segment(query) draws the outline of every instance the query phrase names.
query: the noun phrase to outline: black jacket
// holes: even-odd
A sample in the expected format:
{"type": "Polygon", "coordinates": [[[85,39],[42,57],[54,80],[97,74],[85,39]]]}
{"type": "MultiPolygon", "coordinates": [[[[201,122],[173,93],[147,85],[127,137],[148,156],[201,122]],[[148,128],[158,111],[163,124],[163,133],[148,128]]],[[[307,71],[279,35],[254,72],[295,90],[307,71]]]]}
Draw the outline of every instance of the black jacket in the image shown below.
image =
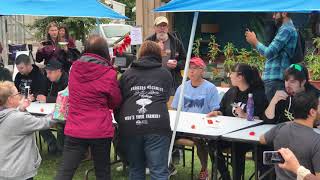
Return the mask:
{"type": "Polygon", "coordinates": [[[0,64],[0,81],[11,81],[12,83],[12,77],[11,72],[7,69],[3,67],[2,68],[0,64]]]}
{"type": "Polygon", "coordinates": [[[14,81],[16,87],[20,93],[24,93],[25,88],[26,84],[28,86],[30,86],[30,94],[33,94],[34,96],[35,97],[40,94],[42,95],[46,95],[47,90],[46,77],[42,74],[40,70],[37,66],[33,64],[33,70],[27,75],[23,75],[20,73],[17,74],[14,81]]]}
{"type": "MultiPolygon", "coordinates": [[[[277,124],[289,121],[294,119],[294,115],[292,109],[291,110],[293,97],[291,96],[290,96],[285,100],[281,100],[276,104],[275,109],[275,117],[272,119],[267,118],[264,113],[264,119],[266,123],[275,124],[277,124]],[[290,102],[291,100],[291,104],[290,106],[290,102]]],[[[306,84],[305,88],[307,92],[310,92],[315,93],[319,98],[320,94],[320,91],[310,84],[306,84]]]]}
{"type": "Polygon", "coordinates": [[[133,62],[131,68],[126,71],[122,76],[120,80],[120,87],[123,99],[122,105],[120,107],[119,114],[116,118],[119,124],[120,136],[140,135],[151,134],[169,135],[171,131],[169,115],[167,107],[167,102],[170,96],[170,92],[172,83],[172,78],[168,70],[162,66],[161,57],[150,56],[144,57],[137,61],[133,62]]]}
{"type": "Polygon", "coordinates": [[[51,82],[48,78],[47,81],[47,93],[46,102],[49,103],[55,103],[57,98],[58,92],[64,90],[68,85],[68,74],[64,72],[63,72],[61,77],[60,78],[57,82],[51,82]]]}
{"type": "MultiPolygon", "coordinates": [[[[173,87],[174,89],[173,96],[176,89],[177,89],[182,82],[182,77],[180,71],[183,70],[184,70],[186,59],[186,53],[182,43],[177,37],[170,33],[168,33],[169,38],[170,42],[170,48],[171,52],[170,59],[175,59],[178,61],[177,66],[176,68],[171,70],[171,74],[173,79],[173,87]],[[179,54],[178,58],[176,58],[176,52],[180,53],[179,54]]],[[[156,34],[154,34],[149,37],[145,40],[156,41],[156,34]]]]}
{"type": "Polygon", "coordinates": [[[232,87],[225,93],[220,103],[220,109],[219,109],[223,114],[225,116],[235,116],[235,109],[230,105],[234,103],[238,104],[246,113],[246,106],[248,98],[248,94],[251,93],[253,94],[254,106],[254,115],[259,117],[261,119],[263,118],[264,112],[267,106],[268,102],[265,95],[264,88],[256,89],[249,89],[245,91],[241,91],[236,87],[232,87]]]}

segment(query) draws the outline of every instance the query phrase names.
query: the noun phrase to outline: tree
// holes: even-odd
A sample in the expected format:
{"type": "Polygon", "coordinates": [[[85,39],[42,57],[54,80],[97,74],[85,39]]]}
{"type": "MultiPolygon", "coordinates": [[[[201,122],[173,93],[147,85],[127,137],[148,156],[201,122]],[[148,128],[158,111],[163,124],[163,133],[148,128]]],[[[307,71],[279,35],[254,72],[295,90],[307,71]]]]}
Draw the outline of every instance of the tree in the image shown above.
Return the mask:
{"type": "MultiPolygon", "coordinates": [[[[92,29],[96,27],[96,19],[94,18],[71,17],[47,17],[45,18],[39,19],[35,21],[35,23],[30,27],[33,29],[37,29],[37,33],[36,36],[38,39],[42,39],[46,37],[46,29],[47,25],[51,22],[56,22],[59,24],[63,24],[67,26],[69,30],[69,34],[74,38],[83,42],[85,41],[86,37],[90,32],[92,29]]],[[[111,20],[105,19],[100,19],[101,24],[102,23],[107,23],[111,20]]]]}
{"type": "Polygon", "coordinates": [[[118,2],[122,3],[126,5],[125,11],[125,15],[129,18],[130,21],[135,21],[136,17],[136,13],[134,12],[132,12],[132,10],[136,5],[136,0],[115,0],[118,2]]]}

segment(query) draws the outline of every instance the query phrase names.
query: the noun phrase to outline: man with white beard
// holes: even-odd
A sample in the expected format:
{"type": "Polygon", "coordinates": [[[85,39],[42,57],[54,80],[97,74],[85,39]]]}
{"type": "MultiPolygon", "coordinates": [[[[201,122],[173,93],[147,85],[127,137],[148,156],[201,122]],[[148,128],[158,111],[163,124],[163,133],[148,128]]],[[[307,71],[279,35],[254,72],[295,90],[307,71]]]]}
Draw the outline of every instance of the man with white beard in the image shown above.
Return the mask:
{"type": "Polygon", "coordinates": [[[177,88],[178,88],[182,81],[182,77],[180,71],[184,69],[186,56],[185,50],[180,39],[179,40],[175,33],[169,33],[168,20],[165,16],[160,16],[155,19],[154,24],[154,29],[155,33],[146,39],[147,40],[155,41],[156,42],[160,45],[162,52],[162,63],[163,67],[166,67],[170,71],[173,78],[173,89],[171,94],[173,96],[177,88]]]}

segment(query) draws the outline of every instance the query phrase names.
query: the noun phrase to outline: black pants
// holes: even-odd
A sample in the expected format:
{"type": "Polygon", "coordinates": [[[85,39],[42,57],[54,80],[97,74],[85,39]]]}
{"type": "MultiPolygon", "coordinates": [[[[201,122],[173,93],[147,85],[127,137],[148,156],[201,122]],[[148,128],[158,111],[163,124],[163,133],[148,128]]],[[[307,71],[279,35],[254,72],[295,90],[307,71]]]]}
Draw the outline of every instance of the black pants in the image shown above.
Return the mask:
{"type": "Polygon", "coordinates": [[[28,178],[30,179],[26,179],[29,180],[33,180],[33,178],[28,178]]]}
{"type": "Polygon", "coordinates": [[[94,139],[84,139],[74,138],[69,136],[65,136],[65,140],[63,152],[63,156],[62,163],[59,170],[57,175],[56,180],[72,180],[74,174],[85,154],[89,146],[93,156],[94,166],[95,170],[96,180],[111,180],[110,157],[110,149],[112,138],[94,139]]]}

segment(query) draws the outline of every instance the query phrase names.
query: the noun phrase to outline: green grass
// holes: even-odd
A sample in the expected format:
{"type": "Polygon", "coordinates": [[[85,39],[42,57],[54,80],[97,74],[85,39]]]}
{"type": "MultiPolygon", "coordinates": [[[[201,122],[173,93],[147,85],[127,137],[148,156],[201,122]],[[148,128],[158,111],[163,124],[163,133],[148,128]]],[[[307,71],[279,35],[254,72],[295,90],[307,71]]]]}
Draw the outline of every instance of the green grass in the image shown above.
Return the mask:
{"type": "MultiPolygon", "coordinates": [[[[44,149],[42,152],[42,163],[39,170],[38,169],[38,174],[35,178],[35,180],[50,180],[54,179],[60,164],[61,158],[60,156],[56,156],[48,155],[44,149]]],[[[186,151],[186,167],[182,167],[182,163],[176,166],[178,173],[170,179],[172,180],[186,180],[190,179],[191,167],[191,153],[186,151]]],[[[75,175],[73,179],[76,180],[83,180],[84,178],[85,171],[93,167],[92,161],[86,161],[82,162],[77,170],[75,175]]],[[[112,166],[112,180],[128,180],[127,172],[117,172],[116,167],[120,165],[118,164],[112,166]]],[[[246,178],[244,179],[249,179],[249,176],[253,173],[254,169],[254,164],[252,160],[246,160],[246,178]]],[[[198,176],[200,165],[200,163],[198,159],[195,154],[195,173],[194,180],[198,176]]],[[[95,180],[94,173],[95,172],[91,172],[89,178],[91,180],[95,180]]],[[[208,169],[211,169],[211,163],[209,163],[208,169]]],[[[113,155],[110,156],[113,158],[113,155]]],[[[43,148],[46,149],[46,147],[43,148]]],[[[231,168],[230,171],[231,173],[231,168]]]]}

